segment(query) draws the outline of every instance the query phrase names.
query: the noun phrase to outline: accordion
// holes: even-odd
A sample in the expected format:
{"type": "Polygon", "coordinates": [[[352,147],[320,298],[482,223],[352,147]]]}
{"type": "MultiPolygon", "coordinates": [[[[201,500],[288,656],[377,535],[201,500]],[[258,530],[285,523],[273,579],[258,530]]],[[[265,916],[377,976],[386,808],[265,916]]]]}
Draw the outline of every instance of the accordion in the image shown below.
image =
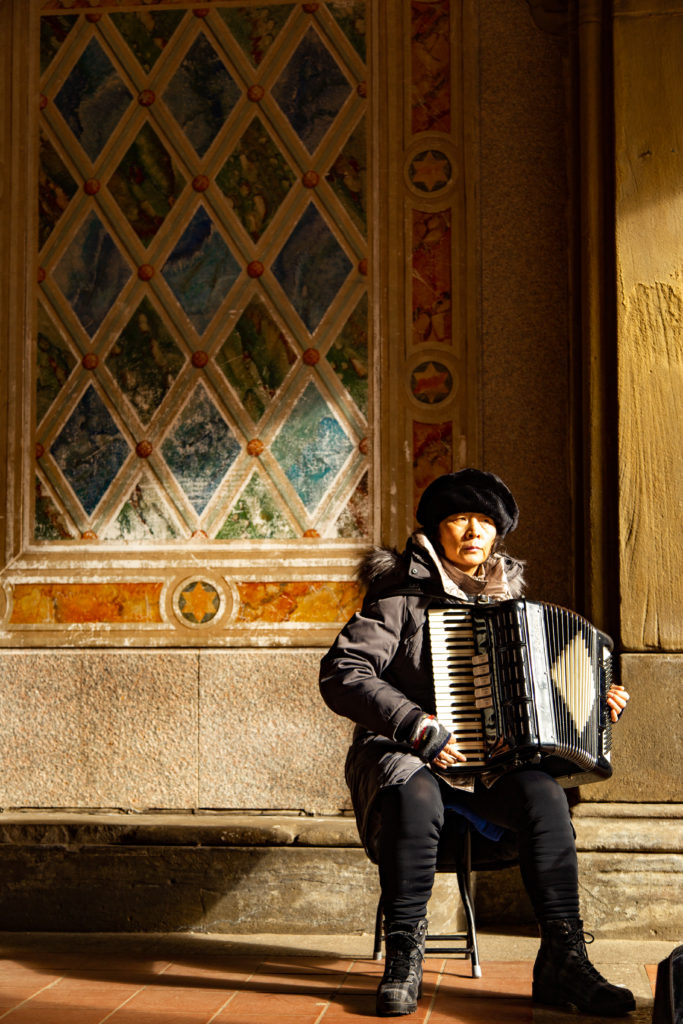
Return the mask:
{"type": "Polygon", "coordinates": [[[610,777],[611,721],[605,699],[612,681],[612,640],[579,615],[556,605],[520,600],[509,600],[498,603],[433,607],[428,610],[429,644],[431,653],[436,718],[455,735],[458,748],[468,760],[445,771],[447,775],[478,774],[495,769],[508,770],[526,763],[536,764],[568,787],[610,777]]]}

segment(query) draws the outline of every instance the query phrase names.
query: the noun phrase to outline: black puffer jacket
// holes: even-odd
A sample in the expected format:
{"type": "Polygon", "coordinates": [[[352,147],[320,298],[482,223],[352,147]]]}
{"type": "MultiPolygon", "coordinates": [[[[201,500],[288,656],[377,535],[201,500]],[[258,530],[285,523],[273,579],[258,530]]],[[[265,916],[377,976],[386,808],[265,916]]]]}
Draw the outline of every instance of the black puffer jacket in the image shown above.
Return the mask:
{"type": "MultiPolygon", "coordinates": [[[[434,560],[425,548],[411,538],[403,555],[388,549],[376,549],[364,560],[358,575],[369,586],[361,610],[348,622],[321,663],[320,688],[324,700],[333,711],[357,723],[346,763],[346,775],[361,838],[371,858],[376,860],[375,847],[376,822],[372,813],[376,796],[386,786],[404,783],[424,764],[405,740],[420,711],[434,713],[429,647],[423,641],[427,610],[435,600],[467,600],[466,596],[447,598],[434,560]]],[[[510,597],[521,597],[523,586],[521,563],[504,555],[504,561],[510,597]]]]}

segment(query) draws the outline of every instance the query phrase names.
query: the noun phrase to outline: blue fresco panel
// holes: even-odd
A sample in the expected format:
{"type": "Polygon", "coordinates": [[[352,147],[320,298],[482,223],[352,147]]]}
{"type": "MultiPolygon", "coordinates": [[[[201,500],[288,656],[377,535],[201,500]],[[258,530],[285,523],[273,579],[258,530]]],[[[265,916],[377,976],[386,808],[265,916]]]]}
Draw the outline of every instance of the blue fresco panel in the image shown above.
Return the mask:
{"type": "Polygon", "coordinates": [[[91,161],[95,161],[114,130],[132,99],[132,95],[98,42],[93,38],[83,52],[55,98],[57,107],[91,161]]]}
{"type": "Polygon", "coordinates": [[[196,388],[190,400],[183,410],[173,429],[161,446],[161,452],[168,466],[197,513],[202,513],[225,475],[239,454],[240,446],[232,431],[201,383],[196,388]]]}
{"type": "Polygon", "coordinates": [[[90,338],[94,335],[131,276],[131,271],[110,235],[95,213],[91,213],[81,226],[55,270],[54,278],[90,338]]]}
{"type": "Polygon", "coordinates": [[[86,391],[51,447],[51,453],[87,514],[92,514],[114,479],[130,451],[130,447],[92,384],[86,391]]]}

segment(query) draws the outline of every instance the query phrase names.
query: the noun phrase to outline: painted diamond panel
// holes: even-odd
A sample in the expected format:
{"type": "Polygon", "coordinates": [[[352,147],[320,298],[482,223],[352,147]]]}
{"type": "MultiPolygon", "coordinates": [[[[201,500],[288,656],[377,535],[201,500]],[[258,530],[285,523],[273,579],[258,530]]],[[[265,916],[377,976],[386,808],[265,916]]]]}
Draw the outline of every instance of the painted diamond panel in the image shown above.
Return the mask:
{"type": "Polygon", "coordinates": [[[197,513],[202,513],[225,475],[233,464],[240,450],[240,446],[233,433],[203,386],[198,385],[169,436],[163,443],[161,449],[164,459],[197,513]]]}
{"type": "Polygon", "coordinates": [[[294,532],[258,473],[254,473],[217,535],[216,539],[222,540],[239,539],[266,539],[291,538],[295,536],[294,532]]]}
{"type": "Polygon", "coordinates": [[[92,514],[114,479],[130,451],[129,446],[92,384],[86,391],[52,446],[51,453],[87,514],[92,514]]]}
{"type": "Polygon", "coordinates": [[[135,409],[141,421],[146,424],[152,419],[184,365],[186,358],[164,325],[163,321],[149,299],[145,297],[108,355],[105,362],[125,396],[135,409]]]}
{"type": "Polygon", "coordinates": [[[295,175],[278,149],[259,118],[255,118],[251,123],[240,140],[238,145],[217,176],[216,182],[229,200],[233,209],[254,242],[258,241],[277,211],[295,179],[295,175]]]}
{"type": "Polygon", "coordinates": [[[217,356],[217,363],[238,394],[242,403],[254,422],[258,422],[273,399],[296,359],[296,353],[263,304],[257,300],[252,300],[240,318],[217,356]]]}
{"type": "Polygon", "coordinates": [[[181,535],[170,515],[156,483],[149,474],[145,474],[134,487],[127,500],[115,520],[102,535],[102,539],[129,542],[154,541],[170,541],[179,539],[181,535]]]}
{"type": "Polygon", "coordinates": [[[204,208],[200,207],[165,264],[162,273],[180,304],[199,334],[204,332],[240,273],[240,268],[229,249],[204,208]]]}
{"type": "Polygon", "coordinates": [[[75,16],[61,15],[45,16],[40,19],[40,63],[41,75],[43,74],[59,51],[63,43],[71,31],[76,21],[75,16]]]}
{"type": "Polygon", "coordinates": [[[367,233],[367,159],[365,121],[362,120],[347,141],[326,177],[332,188],[363,234],[367,233]]]}
{"type": "Polygon", "coordinates": [[[76,358],[58,331],[42,305],[40,305],[38,313],[37,362],[36,387],[36,420],[40,422],[60,392],[76,363],[76,358]]]}
{"type": "Polygon", "coordinates": [[[184,11],[166,11],[156,12],[146,11],[129,13],[119,12],[111,14],[112,20],[134,54],[145,72],[150,73],[184,16],[184,11]]]}
{"type": "Polygon", "coordinates": [[[287,296],[309,331],[313,333],[342,286],[351,269],[351,263],[315,206],[311,202],[272,266],[273,271],[287,296]]]}
{"type": "Polygon", "coordinates": [[[220,8],[218,12],[230,29],[234,37],[254,67],[258,67],[272,47],[294,6],[290,4],[264,6],[250,8],[245,6],[232,9],[220,8]]]}
{"type": "Polygon", "coordinates": [[[93,337],[132,274],[111,236],[95,213],[91,213],[76,234],[55,271],[54,278],[87,333],[93,337]]]}
{"type": "Polygon", "coordinates": [[[145,124],[109,181],[109,188],[126,218],[142,242],[146,245],[154,238],[183,189],[185,181],[174,164],[168,151],[157,134],[149,124],[145,124]]]}
{"type": "Polygon", "coordinates": [[[362,413],[367,417],[368,391],[368,309],[367,296],[363,296],[356,309],[344,327],[341,333],[328,352],[327,358],[346,389],[362,413]]]}
{"type": "Polygon", "coordinates": [[[327,403],[312,382],[303,393],[272,446],[272,451],[308,511],[313,512],[332,485],[339,471],[346,461],[354,446],[327,403]]]}
{"type": "Polygon", "coordinates": [[[41,133],[40,144],[39,187],[39,247],[43,247],[77,190],[76,182],[49,139],[41,133]]]}
{"type": "Polygon", "coordinates": [[[366,58],[366,23],[365,0],[328,0],[327,6],[364,62],[366,58]]]}
{"type": "Polygon", "coordinates": [[[303,38],[289,63],[273,88],[272,93],[294,130],[310,154],[315,151],[343,106],[351,91],[351,86],[332,55],[328,50],[315,30],[311,28],[303,38]]]}
{"type": "Polygon", "coordinates": [[[239,99],[240,91],[206,36],[200,34],[190,49],[163,95],[164,100],[195,150],[201,157],[205,154],[239,99]]]}
{"type": "Polygon", "coordinates": [[[97,40],[93,38],[70,73],[56,97],[55,103],[73,133],[91,160],[95,161],[109,139],[131,101],[132,95],[97,40]]]}

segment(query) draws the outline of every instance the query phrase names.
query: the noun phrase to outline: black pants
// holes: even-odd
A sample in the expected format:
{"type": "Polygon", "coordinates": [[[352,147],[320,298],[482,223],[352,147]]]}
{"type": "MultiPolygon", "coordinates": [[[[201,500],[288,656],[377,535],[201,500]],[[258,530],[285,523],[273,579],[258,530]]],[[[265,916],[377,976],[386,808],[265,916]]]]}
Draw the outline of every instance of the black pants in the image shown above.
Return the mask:
{"type": "MultiPolygon", "coordinates": [[[[458,791],[458,797],[484,819],[517,832],[522,878],[538,920],[579,917],[578,874],[574,832],[564,791],[552,777],[537,769],[521,769],[504,775],[489,789],[478,783],[473,794],[458,791]]],[[[425,768],[420,770],[405,784],[389,787],[380,794],[379,873],[387,922],[413,925],[424,917],[434,878],[438,847],[444,822],[443,785],[432,772],[425,768]]]]}

